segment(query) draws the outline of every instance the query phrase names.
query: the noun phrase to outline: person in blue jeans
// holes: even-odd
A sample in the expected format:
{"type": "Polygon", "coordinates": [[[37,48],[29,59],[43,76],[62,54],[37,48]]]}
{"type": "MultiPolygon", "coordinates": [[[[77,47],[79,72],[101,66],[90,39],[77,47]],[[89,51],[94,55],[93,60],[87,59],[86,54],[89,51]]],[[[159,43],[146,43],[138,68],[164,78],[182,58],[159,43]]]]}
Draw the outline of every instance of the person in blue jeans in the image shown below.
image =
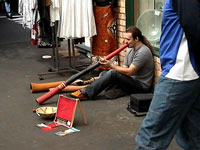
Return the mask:
{"type": "Polygon", "coordinates": [[[162,34],[160,44],[160,56],[162,71],[161,75],[155,89],[153,98],[148,112],[136,137],[136,141],[138,145],[135,149],[140,150],[166,150],[170,144],[171,140],[175,137],[178,145],[185,150],[200,150],[200,77],[200,45],[199,47],[200,39],[200,0],[194,0],[190,1],[186,0],[165,0],[162,22],[162,34]]]}
{"type": "Polygon", "coordinates": [[[12,18],[12,14],[10,5],[10,1],[8,0],[4,0],[5,8],[7,15],[8,18],[12,18]]]}

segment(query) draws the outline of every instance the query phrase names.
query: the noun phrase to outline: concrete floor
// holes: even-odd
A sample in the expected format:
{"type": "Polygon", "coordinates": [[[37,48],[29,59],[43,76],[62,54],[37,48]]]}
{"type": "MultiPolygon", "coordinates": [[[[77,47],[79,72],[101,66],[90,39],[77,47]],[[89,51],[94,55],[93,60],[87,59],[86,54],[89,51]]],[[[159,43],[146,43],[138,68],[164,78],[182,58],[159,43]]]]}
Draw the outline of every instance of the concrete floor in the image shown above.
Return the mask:
{"type": "MultiPolygon", "coordinates": [[[[0,90],[0,141],[0,150],[56,150],[107,150],[133,150],[136,146],[135,137],[144,118],[145,117],[136,117],[126,110],[127,104],[129,101],[129,96],[113,100],[106,100],[102,95],[95,101],[82,101],[81,103],[89,125],[84,125],[78,109],[75,118],[74,126],[80,130],[80,132],[62,137],[55,136],[53,133],[57,131],[64,130],[64,128],[58,128],[58,130],[46,132],[36,127],[35,124],[52,121],[42,119],[32,112],[32,109],[40,107],[34,100],[45,93],[38,93],[32,94],[30,90],[30,83],[33,82],[38,83],[65,80],[75,72],[69,72],[63,75],[59,75],[57,74],[44,76],[45,80],[39,80],[37,73],[46,72],[48,69],[48,64],[52,65],[53,60],[43,60],[42,56],[47,54],[52,56],[52,49],[39,49],[30,44],[30,33],[29,29],[24,29],[18,24],[6,19],[0,19],[0,79],[1,83],[0,90]]],[[[48,101],[41,106],[55,106],[59,95],[56,95],[48,101]]],[[[180,149],[173,140],[169,148],[171,150],[178,150],[180,149]]],[[[66,63],[69,61],[64,59],[63,58],[62,63],[66,63]]]]}

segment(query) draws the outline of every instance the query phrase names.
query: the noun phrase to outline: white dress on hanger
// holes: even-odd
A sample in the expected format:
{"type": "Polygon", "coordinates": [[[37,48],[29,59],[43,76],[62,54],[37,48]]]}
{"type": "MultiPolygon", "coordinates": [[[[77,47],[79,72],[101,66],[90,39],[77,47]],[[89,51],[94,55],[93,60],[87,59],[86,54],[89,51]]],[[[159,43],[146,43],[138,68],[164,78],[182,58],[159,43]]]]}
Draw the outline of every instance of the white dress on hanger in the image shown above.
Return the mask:
{"type": "Polygon", "coordinates": [[[23,18],[22,22],[24,27],[27,26],[28,26],[32,27],[33,25],[33,10],[36,6],[37,5],[37,1],[35,0],[19,0],[18,3],[18,13],[23,16],[23,18]]]}
{"type": "Polygon", "coordinates": [[[60,19],[60,11],[59,13],[60,3],[59,5],[60,1],[58,0],[51,0],[50,11],[50,15],[51,27],[55,21],[59,21],[60,19]]]}
{"type": "Polygon", "coordinates": [[[63,38],[76,38],[87,37],[91,37],[97,34],[96,30],[96,26],[93,11],[92,0],[60,0],[60,20],[59,24],[58,37],[63,38]]]}

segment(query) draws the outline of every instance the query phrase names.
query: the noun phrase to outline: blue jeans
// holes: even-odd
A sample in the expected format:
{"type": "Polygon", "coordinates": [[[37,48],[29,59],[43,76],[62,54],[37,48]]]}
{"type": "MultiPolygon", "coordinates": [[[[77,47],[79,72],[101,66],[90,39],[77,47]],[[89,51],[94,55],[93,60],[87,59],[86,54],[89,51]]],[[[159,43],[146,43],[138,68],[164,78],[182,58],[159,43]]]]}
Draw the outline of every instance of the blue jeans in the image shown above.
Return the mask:
{"type": "Polygon", "coordinates": [[[200,150],[200,79],[189,81],[180,81],[174,80],[164,77],[160,77],[157,86],[156,86],[153,99],[146,117],[143,122],[139,132],[136,137],[136,141],[138,145],[137,150],[166,150],[168,146],[175,135],[178,144],[185,150],[200,150]]]}
{"type": "Polygon", "coordinates": [[[8,14],[10,15],[11,14],[10,3],[7,2],[7,0],[4,0],[5,5],[5,9],[8,14]]]}
{"type": "Polygon", "coordinates": [[[132,78],[129,76],[124,75],[118,72],[113,69],[111,69],[103,74],[99,79],[94,82],[89,86],[81,90],[81,91],[85,96],[86,94],[88,98],[92,99],[101,92],[105,89],[110,85],[116,85],[125,92],[129,94],[136,93],[144,93],[149,91],[149,88],[143,88],[142,84],[137,80],[132,78]]]}

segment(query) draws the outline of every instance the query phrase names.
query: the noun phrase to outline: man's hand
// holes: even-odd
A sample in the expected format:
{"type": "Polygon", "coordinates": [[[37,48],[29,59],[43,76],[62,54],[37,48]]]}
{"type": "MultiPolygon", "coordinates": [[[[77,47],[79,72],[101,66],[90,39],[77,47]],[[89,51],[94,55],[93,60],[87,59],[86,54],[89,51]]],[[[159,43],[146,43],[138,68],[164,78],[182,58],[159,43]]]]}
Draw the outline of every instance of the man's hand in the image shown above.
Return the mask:
{"type": "Polygon", "coordinates": [[[109,60],[103,59],[102,59],[99,61],[102,67],[108,68],[112,68],[112,64],[109,60]]]}
{"type": "Polygon", "coordinates": [[[132,64],[128,67],[119,66],[112,64],[113,63],[108,60],[104,59],[100,59],[99,62],[100,63],[102,67],[113,69],[123,74],[128,76],[132,76],[134,73],[138,72],[139,68],[138,70],[138,66],[137,68],[136,66],[132,64]]]}

